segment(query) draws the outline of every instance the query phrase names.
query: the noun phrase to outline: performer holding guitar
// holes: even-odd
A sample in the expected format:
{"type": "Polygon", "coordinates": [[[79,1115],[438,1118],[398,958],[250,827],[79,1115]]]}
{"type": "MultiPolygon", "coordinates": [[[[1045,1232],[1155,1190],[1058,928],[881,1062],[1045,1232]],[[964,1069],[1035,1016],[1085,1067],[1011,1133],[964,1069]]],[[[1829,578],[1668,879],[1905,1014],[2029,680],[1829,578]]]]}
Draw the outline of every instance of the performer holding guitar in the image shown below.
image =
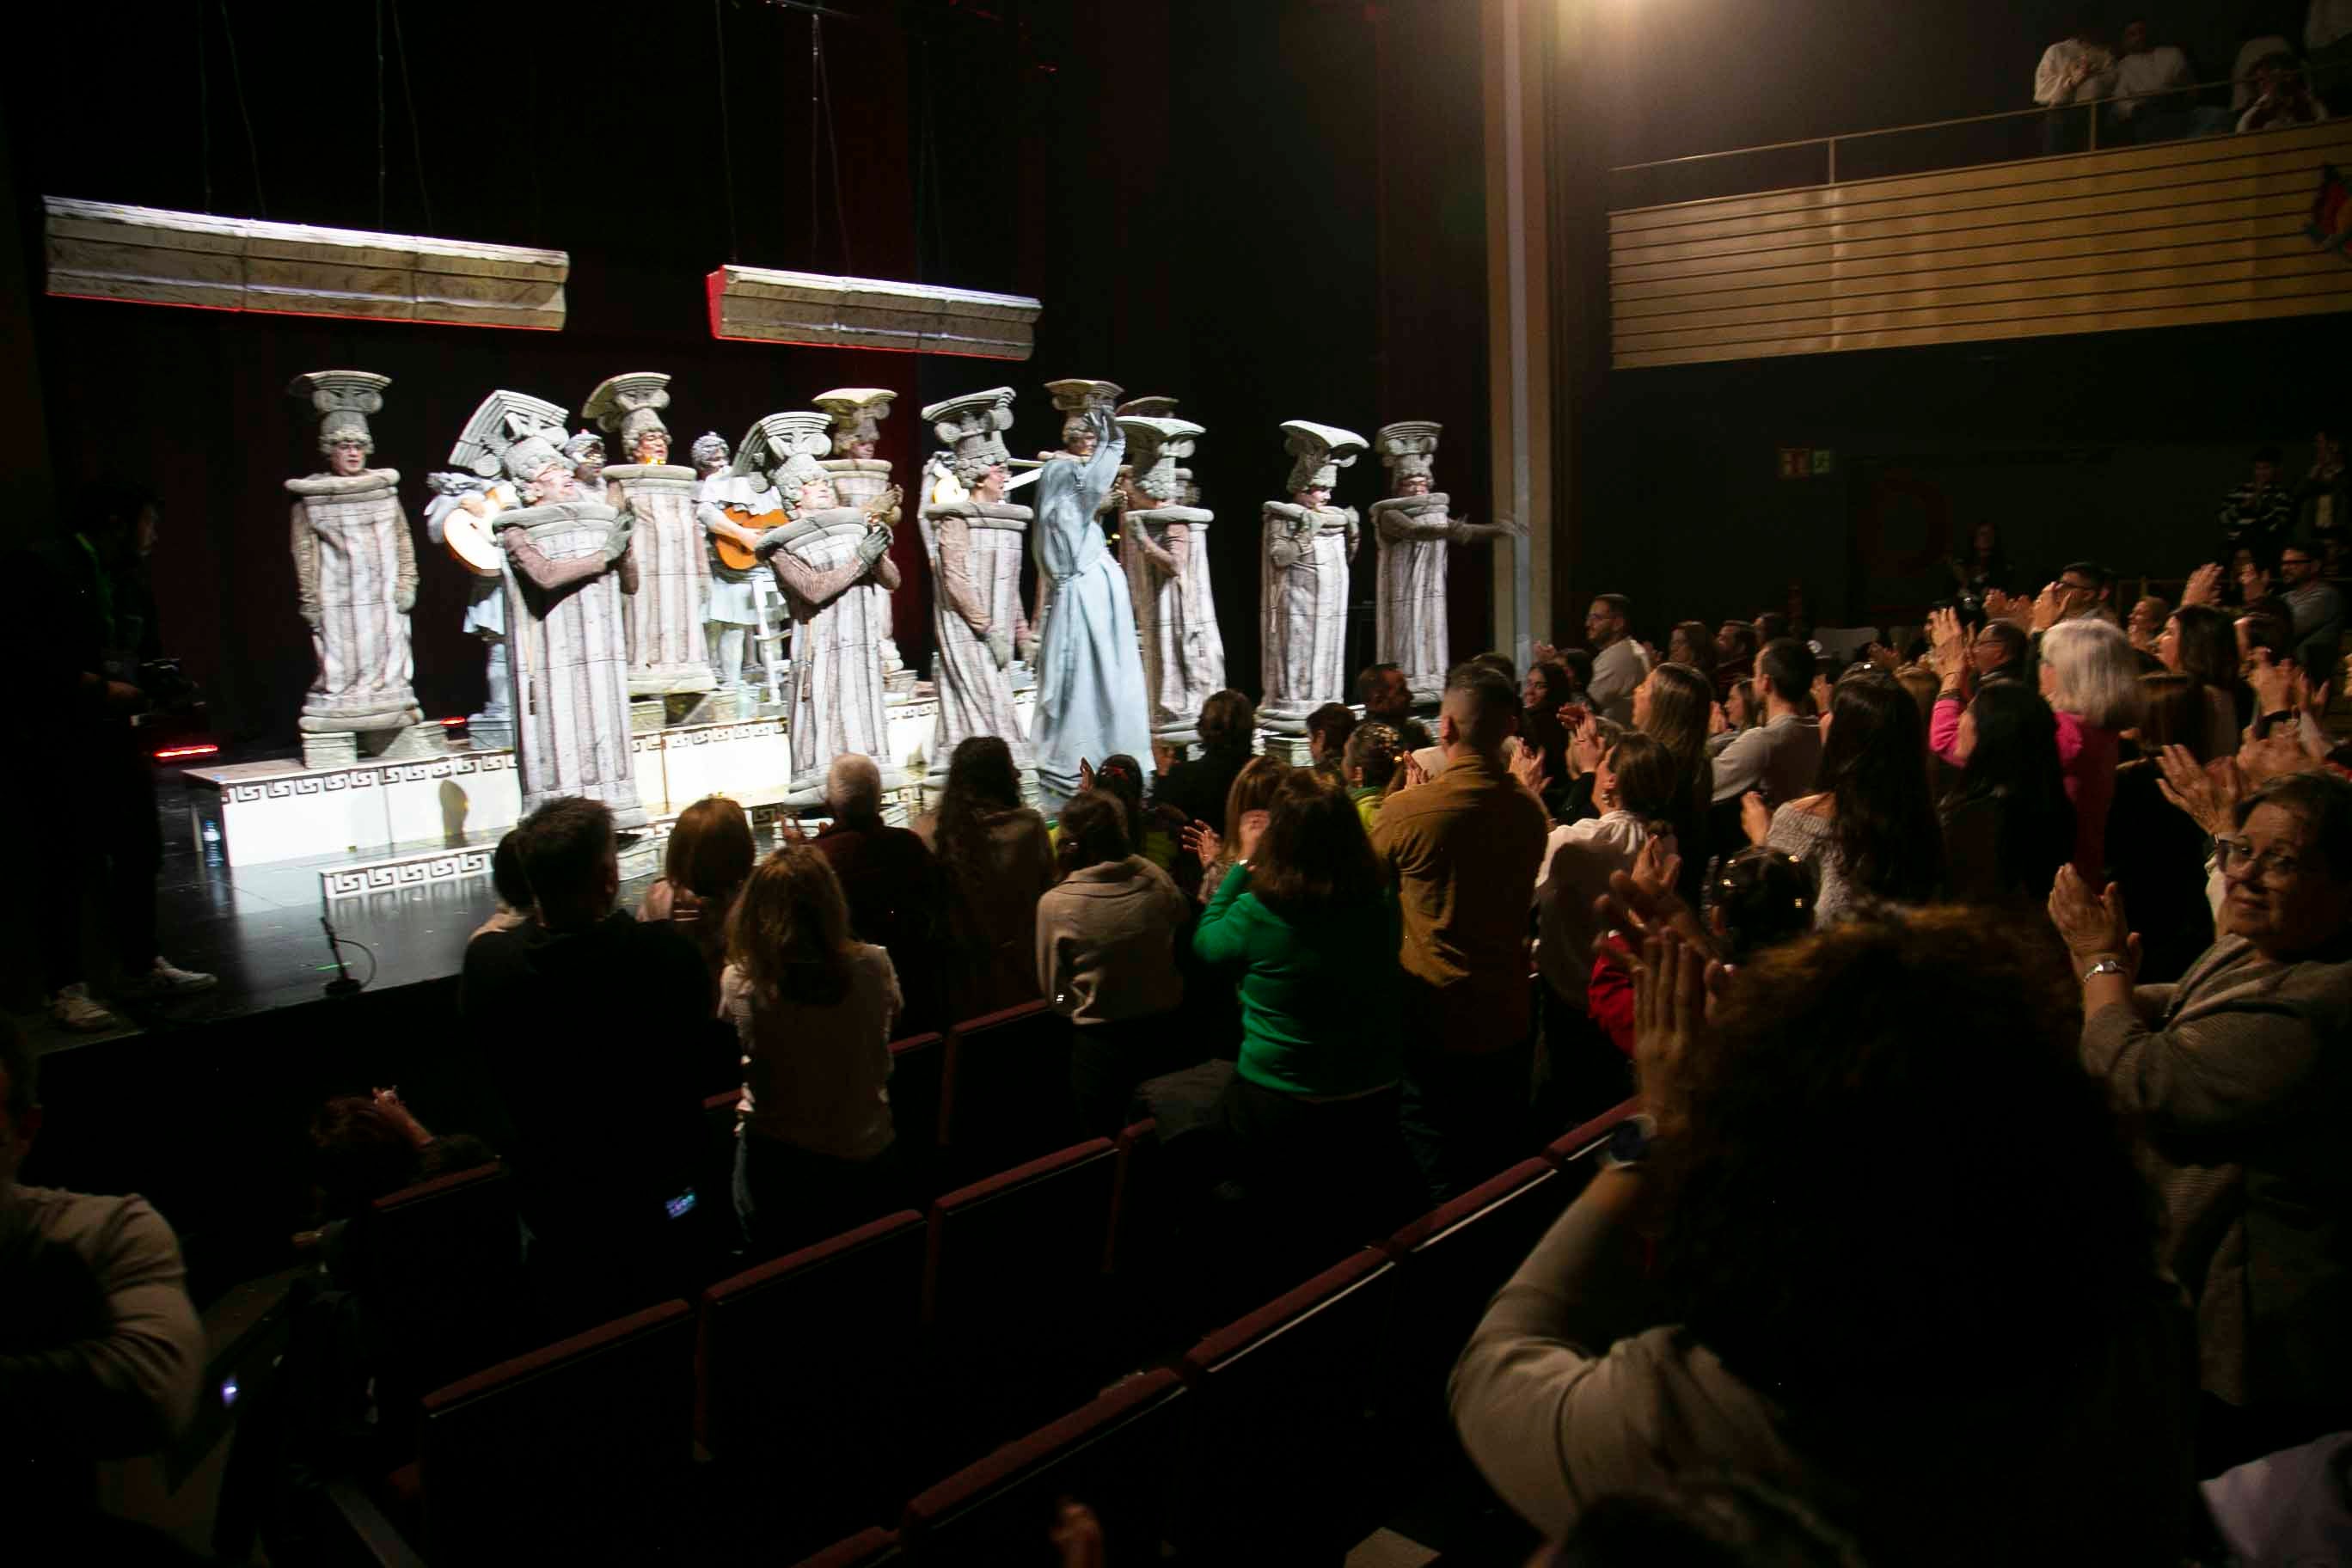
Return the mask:
{"type": "Polygon", "coordinates": [[[706,628],[719,689],[741,690],[747,631],[761,625],[754,575],[760,566],[752,549],[762,531],[785,521],[773,509],[773,494],[756,495],[747,479],[729,473],[732,451],[724,438],[712,431],[695,440],[690,453],[702,482],[696,514],[709,534],[712,563],[710,596],[706,616],[706,628]]]}

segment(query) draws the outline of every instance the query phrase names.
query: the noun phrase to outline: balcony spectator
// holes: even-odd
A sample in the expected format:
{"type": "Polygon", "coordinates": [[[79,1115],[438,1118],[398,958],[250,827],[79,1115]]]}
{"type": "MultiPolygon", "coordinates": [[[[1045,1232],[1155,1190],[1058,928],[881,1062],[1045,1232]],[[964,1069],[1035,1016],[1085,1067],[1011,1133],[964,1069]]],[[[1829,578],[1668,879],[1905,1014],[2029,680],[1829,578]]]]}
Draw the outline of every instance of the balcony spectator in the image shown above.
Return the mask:
{"type": "Polygon", "coordinates": [[[2231,68],[2232,93],[2230,114],[2233,121],[2252,104],[2259,92],[2256,78],[2259,68],[2273,58],[2294,58],[2294,47],[2284,36],[2265,34],[2245,39],[2240,47],[2231,68]]]}
{"type": "Polygon", "coordinates": [[[2139,1130],[2154,1160],[2168,1224],[2167,1266],[2196,1300],[2204,1397],[2198,1440],[2200,1476],[2346,1427],[2352,1406],[2352,1346],[2342,1328],[2352,1316],[2352,1165],[2342,1133],[2349,1105],[2339,1050],[2352,1016],[2352,785],[2324,773],[2277,776],[2231,807],[2215,840],[2225,887],[2219,941],[2174,985],[2137,986],[2133,913],[2111,889],[2100,898],[2079,878],[2062,871],[2049,910],[2081,978],[2083,1059],[2139,1130]]]}
{"type": "Polygon", "coordinates": [[[1997,590],[2006,593],[2014,587],[2015,572],[2000,542],[1998,525],[1990,520],[1977,523],[1971,532],[1969,552],[1964,556],[1954,558],[1949,564],[1960,595],[1965,599],[1974,599],[1980,607],[1987,595],[1997,590]]]}
{"type": "Polygon", "coordinates": [[[1586,635],[1593,654],[1593,672],[1588,686],[1587,702],[1593,710],[1621,724],[1631,724],[1633,694],[1649,672],[1650,660],[1630,633],[1630,601],[1621,594],[1596,595],[1586,615],[1586,635]]]}
{"type": "Polygon", "coordinates": [[[2315,684],[2332,680],[2339,661],[2338,650],[2345,622],[2345,603],[2338,590],[2320,578],[2319,560],[2312,549],[2293,542],[2284,547],[2280,557],[2281,590],[2278,596],[2289,613],[2294,643],[2293,658],[2315,684]]]}
{"type": "Polygon", "coordinates": [[[2324,100],[2335,100],[2346,81],[2347,67],[2352,67],[2352,4],[2345,0],[2310,0],[2304,32],[2304,48],[2315,91],[2324,100]]]}
{"type": "Polygon", "coordinates": [[[2032,101],[2051,110],[2042,126],[2044,154],[2078,151],[2089,142],[2089,110],[2073,106],[2093,104],[2112,95],[2116,79],[2116,62],[2097,19],[2088,14],[2079,18],[2069,35],[2047,47],[2036,67],[2032,101]]]}
{"type": "Polygon", "coordinates": [[[2266,567],[2274,562],[2293,523],[2295,510],[2294,495],[2279,482],[2280,452],[2276,447],[2265,447],[2254,453],[2249,479],[2232,489],[2225,498],[2219,515],[2222,548],[2217,559],[2228,564],[2241,549],[2250,552],[2254,562],[2266,567]]]}
{"type": "Polygon", "coordinates": [[[2121,29],[2115,82],[2116,99],[2108,110],[2116,140],[2124,142],[2148,142],[2187,134],[2191,125],[2192,106],[2189,97],[2177,91],[2193,85],[2194,76],[2185,53],[2176,46],[2151,43],[2148,21],[2134,18],[2121,29]]]}
{"type": "Polygon", "coordinates": [[[2290,57],[2275,56],[2257,66],[2255,73],[2256,98],[2239,119],[2236,128],[2241,133],[2323,122],[2329,118],[2327,108],[2312,91],[2303,68],[2290,57]]]}
{"type": "Polygon", "coordinates": [[[2345,461],[2343,437],[2337,430],[2324,428],[2315,434],[2315,461],[2296,494],[2296,530],[2318,552],[2324,572],[2334,576],[2345,568],[2345,544],[2352,535],[2352,470],[2345,461]]]}

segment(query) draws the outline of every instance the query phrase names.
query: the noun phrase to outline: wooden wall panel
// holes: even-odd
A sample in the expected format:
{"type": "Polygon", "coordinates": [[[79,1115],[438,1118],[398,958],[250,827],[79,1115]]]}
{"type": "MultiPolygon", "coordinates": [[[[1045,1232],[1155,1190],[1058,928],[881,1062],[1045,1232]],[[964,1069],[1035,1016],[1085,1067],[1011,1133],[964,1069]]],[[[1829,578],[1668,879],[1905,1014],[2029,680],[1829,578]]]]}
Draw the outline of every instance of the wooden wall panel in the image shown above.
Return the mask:
{"type": "Polygon", "coordinates": [[[2284,131],[2183,142],[1612,213],[1609,216],[1612,364],[1621,368],[2352,310],[2352,264],[2316,247],[2302,231],[2326,164],[2352,164],[2352,121],[2284,131]]]}

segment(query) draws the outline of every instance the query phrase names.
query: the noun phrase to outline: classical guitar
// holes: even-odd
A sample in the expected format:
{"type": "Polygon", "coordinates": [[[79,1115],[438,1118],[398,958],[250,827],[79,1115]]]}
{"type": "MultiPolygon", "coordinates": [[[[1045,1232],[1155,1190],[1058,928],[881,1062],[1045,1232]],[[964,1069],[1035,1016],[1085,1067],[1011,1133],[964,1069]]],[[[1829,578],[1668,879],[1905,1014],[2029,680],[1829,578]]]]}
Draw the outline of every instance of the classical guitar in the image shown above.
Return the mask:
{"type": "MultiPolygon", "coordinates": [[[[741,505],[725,504],[719,510],[732,521],[756,535],[783,525],[788,520],[781,509],[756,514],[741,505]]],[[[711,539],[714,551],[720,564],[733,571],[748,572],[757,568],[759,563],[751,549],[728,536],[713,532],[711,539]]]]}
{"type": "Polygon", "coordinates": [[[482,577],[500,577],[503,553],[494,538],[489,519],[500,509],[496,501],[486,497],[480,498],[486,510],[478,514],[464,504],[450,509],[442,521],[443,542],[451,555],[469,571],[482,577]]]}

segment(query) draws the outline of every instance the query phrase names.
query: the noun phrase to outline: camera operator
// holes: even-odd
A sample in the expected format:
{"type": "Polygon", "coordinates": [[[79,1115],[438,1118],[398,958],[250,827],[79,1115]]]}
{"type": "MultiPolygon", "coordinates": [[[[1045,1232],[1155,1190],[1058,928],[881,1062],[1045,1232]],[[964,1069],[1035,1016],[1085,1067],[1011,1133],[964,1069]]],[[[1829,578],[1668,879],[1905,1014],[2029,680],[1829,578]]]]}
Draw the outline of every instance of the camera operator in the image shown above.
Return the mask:
{"type": "MultiPolygon", "coordinates": [[[[49,1008],[58,1026],[83,1033],[119,1027],[123,1020],[90,994],[80,942],[81,889],[93,879],[100,889],[104,931],[121,966],[115,994],[128,1000],[163,997],[211,988],[216,976],[178,968],[156,952],[155,885],[162,852],[152,771],[132,718],[151,704],[136,678],[156,652],[155,621],[145,563],[156,541],[162,510],[152,491],[131,485],[105,485],[82,493],[64,523],[68,531],[48,550],[27,556],[6,577],[19,599],[9,620],[16,668],[32,676],[34,712],[42,715],[60,744],[42,796],[26,819],[35,824],[52,906],[41,921],[49,1008]]],[[[38,790],[40,783],[20,779],[19,787],[38,790]]]]}

